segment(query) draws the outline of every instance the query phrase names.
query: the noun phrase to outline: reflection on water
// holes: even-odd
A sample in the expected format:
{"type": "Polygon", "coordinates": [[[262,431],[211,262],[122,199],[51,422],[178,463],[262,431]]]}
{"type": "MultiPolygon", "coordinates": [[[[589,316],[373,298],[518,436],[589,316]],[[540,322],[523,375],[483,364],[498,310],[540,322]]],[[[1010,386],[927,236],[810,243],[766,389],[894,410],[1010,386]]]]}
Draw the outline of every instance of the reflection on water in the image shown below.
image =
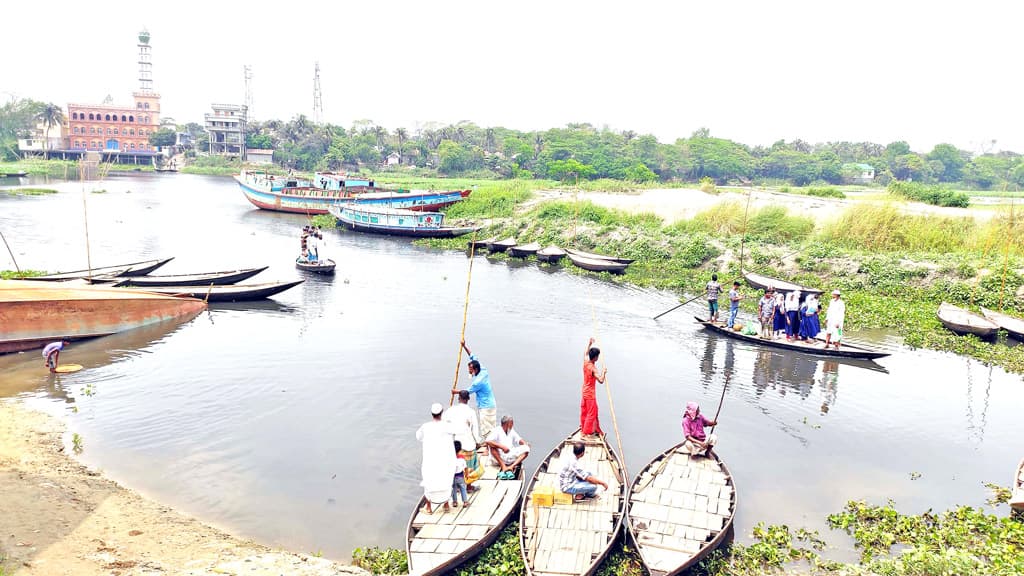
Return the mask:
{"type": "MultiPolygon", "coordinates": [[[[0,356],[0,395],[25,395],[32,404],[66,416],[70,428],[87,439],[83,461],[162,502],[261,542],[346,559],[356,545],[403,546],[404,525],[417,499],[420,450],[413,433],[428,417],[429,405],[448,400],[461,327],[468,261],[463,251],[432,251],[405,240],[340,231],[325,233],[325,253],[339,264],[335,278],[305,277],[293,266],[304,216],[253,210],[229,178],[132,175],[105,180],[106,195],[87,195],[93,261],[109,263],[175,255],[165,274],[270,265],[254,282],[304,278],[306,282],[263,303],[216,303],[187,324],[74,343],[61,360],[87,366],[76,374],[50,378],[37,354],[0,356]]],[[[499,411],[516,415],[517,427],[543,453],[577,426],[583,347],[598,328],[627,466],[634,471],[681,438],[680,421],[686,401],[698,401],[710,415],[721,404],[718,451],[735,477],[741,502],[736,521],[737,538],[743,542],[758,521],[829,531],[823,520],[853,498],[882,502],[891,497],[908,512],[984,503],[983,481],[1002,481],[1019,459],[1021,379],[950,354],[906,350],[883,334],[881,345],[895,354],[880,363],[830,359],[772,350],[709,333],[693,321],[694,304],[654,321],[651,317],[678,302],[669,295],[573,274],[555,266],[479,258],[474,265],[466,339],[491,374],[499,411]]],[[[53,183],[59,194],[39,197],[0,196],[0,226],[24,268],[81,269],[85,258],[80,183],[53,183]]],[[[843,554],[855,555],[848,541],[831,537],[843,554]]],[[[598,400],[606,422],[611,408],[601,393],[598,400]]],[[[528,458],[527,473],[539,462],[528,458]]]]}

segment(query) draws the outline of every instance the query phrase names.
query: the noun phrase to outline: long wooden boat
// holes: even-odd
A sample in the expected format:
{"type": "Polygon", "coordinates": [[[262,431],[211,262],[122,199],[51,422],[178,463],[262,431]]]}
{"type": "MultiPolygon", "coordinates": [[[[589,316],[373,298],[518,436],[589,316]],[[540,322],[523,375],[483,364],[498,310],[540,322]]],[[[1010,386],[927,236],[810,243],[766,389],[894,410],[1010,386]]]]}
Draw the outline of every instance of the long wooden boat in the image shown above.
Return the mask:
{"type": "Polygon", "coordinates": [[[528,244],[512,246],[508,250],[510,255],[514,257],[523,258],[528,257],[537,253],[541,248],[541,244],[534,242],[528,244]]]}
{"type": "Polygon", "coordinates": [[[38,348],[59,339],[73,340],[107,335],[145,326],[166,320],[189,319],[205,309],[206,304],[199,300],[173,297],[157,294],[129,291],[107,286],[77,285],[27,282],[20,280],[0,281],[0,354],[38,348]]]}
{"type": "Polygon", "coordinates": [[[520,544],[528,575],[557,574],[567,576],[589,576],[595,572],[615,541],[623,522],[628,495],[628,478],[621,460],[604,439],[582,439],[579,429],[559,443],[542,462],[528,485],[520,514],[520,544]],[[573,444],[582,440],[587,447],[580,463],[581,467],[607,483],[609,488],[597,498],[580,502],[556,503],[550,506],[541,506],[536,495],[545,490],[553,490],[556,497],[567,497],[560,492],[559,480],[562,458],[571,457],[573,444]]]}
{"type": "Polygon", "coordinates": [[[480,251],[486,249],[487,245],[497,240],[497,236],[493,236],[487,239],[477,240],[471,240],[467,242],[467,249],[472,249],[476,251],[480,251]]]}
{"type": "Polygon", "coordinates": [[[1009,502],[1012,511],[1021,516],[1024,516],[1024,459],[1022,459],[1015,472],[1014,479],[1011,485],[1013,490],[1009,502]]]}
{"type": "Polygon", "coordinates": [[[1020,319],[987,309],[983,307],[981,309],[984,317],[996,324],[1002,329],[1008,332],[1009,335],[1019,340],[1024,341],[1024,320],[1020,319]]]}
{"type": "Polygon", "coordinates": [[[616,257],[593,253],[567,248],[565,250],[568,254],[575,255],[580,257],[598,260],[604,260],[622,264],[630,264],[634,262],[634,259],[616,257]]]}
{"type": "Polygon", "coordinates": [[[588,258],[569,252],[568,257],[576,266],[590,271],[601,272],[609,272],[615,274],[623,274],[629,264],[613,262],[615,261],[588,258]]]}
{"type": "Polygon", "coordinates": [[[295,262],[297,268],[304,271],[325,275],[332,275],[335,273],[336,263],[330,259],[322,259],[315,262],[310,262],[298,257],[295,262]]]}
{"type": "Polygon", "coordinates": [[[399,236],[441,238],[460,236],[475,231],[475,227],[448,227],[443,225],[445,214],[437,212],[427,212],[352,204],[341,204],[330,207],[329,212],[343,225],[356,231],[399,236]]]}
{"type": "Polygon", "coordinates": [[[20,172],[5,172],[0,175],[1,176],[9,178],[19,178],[27,176],[27,172],[22,171],[20,172]]]}
{"type": "Polygon", "coordinates": [[[510,237],[505,239],[488,243],[487,248],[489,252],[504,252],[512,247],[516,246],[517,242],[514,238],[510,237]]]}
{"type": "Polygon", "coordinates": [[[141,276],[124,279],[117,279],[115,286],[122,287],[126,286],[137,287],[160,287],[214,285],[230,285],[252,277],[267,269],[267,265],[263,267],[228,271],[193,274],[147,276],[141,276]]]}
{"type": "Polygon", "coordinates": [[[449,511],[436,510],[431,514],[424,512],[425,498],[419,500],[408,524],[406,546],[410,575],[438,575],[447,573],[477,555],[496,540],[505,526],[518,509],[523,493],[524,485],[522,467],[517,467],[515,480],[497,480],[499,469],[490,457],[481,456],[485,471],[484,475],[473,484],[479,489],[470,493],[470,503],[468,507],[453,508],[449,511]]]}
{"type": "Polygon", "coordinates": [[[628,510],[628,531],[650,576],[674,576],[694,566],[723,542],[732,526],[737,506],[737,492],[729,470],[713,450],[711,458],[691,456],[683,450],[681,442],[654,458],[638,475],[632,485],[628,510]]]}
{"type": "Polygon", "coordinates": [[[799,290],[802,296],[809,294],[821,295],[822,290],[808,287],[766,276],[750,272],[744,272],[743,276],[747,283],[752,287],[759,290],[763,290],[767,288],[773,288],[777,291],[788,292],[799,290]]]}
{"type": "Polygon", "coordinates": [[[957,306],[944,302],[939,307],[937,314],[939,321],[949,330],[960,335],[971,334],[984,338],[992,338],[996,336],[999,326],[994,322],[978,314],[957,306]]]}
{"type": "Polygon", "coordinates": [[[295,281],[248,284],[214,285],[171,286],[136,288],[127,288],[173,296],[181,296],[205,300],[209,302],[225,302],[248,301],[265,299],[303,283],[304,279],[295,281]]]}
{"type": "Polygon", "coordinates": [[[726,336],[760,345],[801,352],[814,355],[823,356],[868,359],[876,359],[886,357],[891,353],[876,350],[842,341],[839,349],[832,347],[826,349],[822,347],[823,342],[820,338],[808,343],[797,341],[788,341],[784,339],[771,339],[763,338],[758,335],[747,335],[720,324],[713,323],[695,316],[695,320],[707,329],[726,336]]]}
{"type": "Polygon", "coordinates": [[[556,263],[567,254],[565,250],[555,245],[551,245],[536,252],[536,256],[539,261],[551,263],[556,263]]]}
{"type": "Polygon", "coordinates": [[[327,214],[330,207],[342,203],[354,203],[400,209],[435,211],[448,206],[469,196],[472,190],[440,191],[412,190],[390,190],[377,186],[373,180],[326,172],[316,173],[312,180],[291,176],[277,176],[259,172],[243,172],[234,177],[246,198],[256,207],[268,210],[316,215],[327,214]]]}
{"type": "Polygon", "coordinates": [[[171,261],[174,257],[169,258],[150,260],[111,266],[65,272],[27,278],[34,281],[60,281],[102,276],[132,277],[146,275],[171,261]]]}

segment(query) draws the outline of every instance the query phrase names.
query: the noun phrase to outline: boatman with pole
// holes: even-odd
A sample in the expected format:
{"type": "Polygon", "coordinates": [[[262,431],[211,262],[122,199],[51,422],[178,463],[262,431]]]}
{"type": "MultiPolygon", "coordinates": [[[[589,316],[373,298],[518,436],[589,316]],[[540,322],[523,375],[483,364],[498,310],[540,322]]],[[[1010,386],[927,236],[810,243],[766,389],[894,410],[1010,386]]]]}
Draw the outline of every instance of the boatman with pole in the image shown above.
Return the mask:
{"type": "MultiPolygon", "coordinates": [[[[491,433],[497,426],[496,405],[487,369],[482,367],[477,357],[472,353],[463,339],[460,344],[469,356],[468,370],[473,379],[471,385],[466,391],[471,394],[475,394],[480,419],[479,424],[480,438],[486,439],[490,437],[491,433]]],[[[461,390],[452,390],[452,396],[459,394],[461,390]]]]}
{"type": "Polygon", "coordinates": [[[596,399],[596,382],[605,383],[607,368],[598,369],[596,364],[600,356],[600,349],[594,346],[595,338],[590,338],[585,352],[583,368],[583,382],[580,420],[581,434],[585,436],[592,436],[596,437],[605,435],[599,423],[598,405],[596,399]]]}
{"type": "Polygon", "coordinates": [[[44,347],[42,354],[45,360],[45,364],[51,373],[55,373],[58,365],[59,357],[60,353],[69,342],[66,340],[59,340],[51,343],[44,347]]]}

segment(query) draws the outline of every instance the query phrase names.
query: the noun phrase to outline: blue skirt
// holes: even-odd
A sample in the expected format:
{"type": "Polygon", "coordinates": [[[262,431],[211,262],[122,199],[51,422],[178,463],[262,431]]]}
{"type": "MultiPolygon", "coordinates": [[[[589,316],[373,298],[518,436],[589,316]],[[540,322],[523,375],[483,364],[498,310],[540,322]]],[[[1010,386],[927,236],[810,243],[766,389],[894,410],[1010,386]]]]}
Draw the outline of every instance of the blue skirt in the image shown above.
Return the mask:
{"type": "Polygon", "coordinates": [[[784,330],[786,327],[786,319],[785,312],[778,307],[776,307],[773,324],[773,330],[775,331],[784,330]]]}
{"type": "Polygon", "coordinates": [[[802,318],[800,329],[800,337],[808,339],[814,339],[820,331],[820,325],[818,315],[816,314],[809,316],[805,314],[802,318]]]}
{"type": "Polygon", "coordinates": [[[786,333],[787,337],[794,337],[798,335],[800,326],[800,316],[798,311],[787,311],[787,317],[789,321],[786,326],[786,333]]]}

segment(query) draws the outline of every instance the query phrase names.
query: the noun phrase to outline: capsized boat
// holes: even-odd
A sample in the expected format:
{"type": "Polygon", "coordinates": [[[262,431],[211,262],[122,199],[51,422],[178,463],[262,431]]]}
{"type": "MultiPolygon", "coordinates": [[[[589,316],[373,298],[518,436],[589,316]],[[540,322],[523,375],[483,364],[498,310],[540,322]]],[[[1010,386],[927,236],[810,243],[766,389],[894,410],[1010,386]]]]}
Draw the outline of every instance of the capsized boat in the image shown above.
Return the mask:
{"type": "Polygon", "coordinates": [[[939,307],[937,314],[939,321],[948,329],[959,335],[973,334],[981,338],[993,338],[997,334],[999,327],[995,322],[963,308],[944,302],[939,307]]]}
{"type": "Polygon", "coordinates": [[[14,352],[42,347],[55,340],[66,339],[72,340],[107,335],[132,329],[167,320],[192,318],[207,306],[200,300],[174,297],[158,294],[132,291],[106,286],[56,284],[11,280],[0,282],[0,326],[4,327],[0,335],[0,353],[14,352]]]}
{"type": "Polygon", "coordinates": [[[171,261],[174,257],[163,259],[158,259],[89,269],[64,272],[28,278],[25,280],[40,281],[61,281],[103,276],[110,276],[129,277],[146,275],[171,261]]]}
{"type": "Polygon", "coordinates": [[[628,264],[616,262],[612,260],[590,258],[578,255],[570,251],[568,256],[575,265],[586,270],[597,272],[608,272],[614,274],[624,274],[628,264]]]}
{"type": "Polygon", "coordinates": [[[556,263],[568,253],[560,247],[554,245],[550,245],[536,252],[537,261],[552,263],[556,263]]]}
{"type": "Polygon", "coordinates": [[[504,252],[510,248],[517,245],[517,242],[514,238],[510,237],[503,240],[494,241],[487,244],[487,248],[489,252],[504,252]]]}
{"type": "Polygon", "coordinates": [[[536,254],[541,248],[541,244],[534,242],[527,244],[512,246],[508,249],[510,255],[519,258],[524,258],[536,254]]]}

